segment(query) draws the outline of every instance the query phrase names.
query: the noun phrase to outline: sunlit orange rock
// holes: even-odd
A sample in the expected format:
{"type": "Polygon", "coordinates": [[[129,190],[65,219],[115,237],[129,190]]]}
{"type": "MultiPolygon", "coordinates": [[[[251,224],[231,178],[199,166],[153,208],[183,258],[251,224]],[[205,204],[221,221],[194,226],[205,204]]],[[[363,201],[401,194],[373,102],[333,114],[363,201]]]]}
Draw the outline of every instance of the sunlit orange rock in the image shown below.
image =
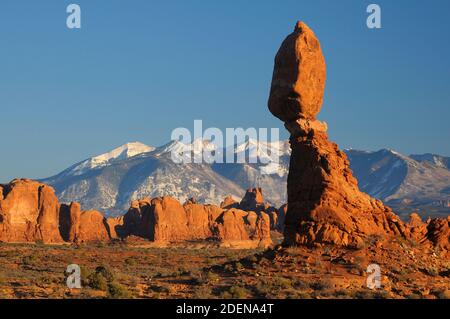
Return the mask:
{"type": "Polygon", "coordinates": [[[311,30],[304,23],[298,22],[294,31],[283,43],[276,57],[270,97],[268,102],[270,111],[284,122],[291,135],[290,142],[292,151],[288,179],[288,208],[285,218],[284,241],[286,245],[326,243],[356,247],[362,245],[369,235],[407,235],[407,228],[397,216],[381,202],[360,191],[351,171],[347,157],[336,145],[328,140],[326,124],[315,119],[321,108],[326,78],[325,63],[319,41],[311,30]]]}
{"type": "Polygon", "coordinates": [[[59,231],[59,204],[53,188],[49,186],[35,181],[24,179],[17,179],[6,185],[1,185],[0,206],[0,241],[11,242],[34,242],[41,241],[45,243],[59,243],[63,241],[59,231]]]}
{"type": "Polygon", "coordinates": [[[314,119],[320,111],[322,105],[326,76],[326,67],[320,44],[312,30],[304,22],[298,22],[293,33],[290,34],[284,41],[276,56],[269,101],[269,108],[273,115],[287,123],[301,118],[310,119],[314,119]]]}

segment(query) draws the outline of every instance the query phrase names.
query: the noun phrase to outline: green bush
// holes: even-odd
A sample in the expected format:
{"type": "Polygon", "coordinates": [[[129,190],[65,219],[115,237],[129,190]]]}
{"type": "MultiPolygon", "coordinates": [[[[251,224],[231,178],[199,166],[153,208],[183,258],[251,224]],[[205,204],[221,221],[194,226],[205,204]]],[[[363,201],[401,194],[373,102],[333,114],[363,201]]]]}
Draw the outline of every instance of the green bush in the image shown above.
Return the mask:
{"type": "Polygon", "coordinates": [[[101,274],[108,282],[112,282],[115,279],[112,271],[106,266],[98,266],[95,270],[95,272],[101,274]]]}
{"type": "Polygon", "coordinates": [[[130,299],[132,296],[132,294],[123,286],[117,283],[116,283],[113,282],[108,284],[108,298],[113,299],[130,299]]]}
{"type": "Polygon", "coordinates": [[[332,284],[328,281],[322,280],[318,281],[317,281],[310,284],[311,289],[315,290],[316,291],[320,291],[332,288],[332,284]]]}
{"type": "Polygon", "coordinates": [[[248,294],[249,294],[248,290],[243,287],[239,286],[231,286],[228,290],[228,291],[223,292],[221,296],[222,296],[223,299],[243,299],[247,298],[248,294]]]}
{"type": "Polygon", "coordinates": [[[24,265],[31,266],[37,264],[39,262],[39,258],[35,255],[30,255],[22,258],[22,262],[24,265]]]}
{"type": "MultiPolygon", "coordinates": [[[[108,267],[104,266],[99,266],[95,269],[96,270],[87,276],[87,281],[89,286],[94,289],[105,291],[108,289],[108,284],[114,282],[114,276],[112,272],[108,267]]],[[[87,274],[87,270],[82,268],[82,275],[81,273],[82,279],[85,278],[86,274],[87,274]]]]}
{"type": "Polygon", "coordinates": [[[108,282],[106,278],[100,273],[96,272],[94,272],[90,274],[88,278],[88,283],[91,288],[99,290],[106,291],[108,287],[108,282]]]}
{"type": "Polygon", "coordinates": [[[286,278],[282,277],[274,277],[272,283],[275,288],[286,289],[292,288],[292,283],[291,279],[286,278]]]}

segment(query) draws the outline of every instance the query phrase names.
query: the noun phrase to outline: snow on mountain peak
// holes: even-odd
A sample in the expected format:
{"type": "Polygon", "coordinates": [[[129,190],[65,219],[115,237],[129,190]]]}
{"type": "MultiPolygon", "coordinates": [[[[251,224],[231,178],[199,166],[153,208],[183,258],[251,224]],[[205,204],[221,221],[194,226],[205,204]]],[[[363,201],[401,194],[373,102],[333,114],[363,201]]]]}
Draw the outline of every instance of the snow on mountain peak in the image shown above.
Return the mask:
{"type": "Polygon", "coordinates": [[[139,142],[130,142],[116,148],[111,151],[88,159],[80,163],[71,169],[71,175],[80,175],[88,170],[103,167],[109,164],[114,161],[127,159],[143,153],[152,152],[155,148],[144,144],[139,142]]]}
{"type": "Polygon", "coordinates": [[[119,159],[125,159],[144,153],[153,151],[155,148],[144,144],[139,142],[130,142],[132,143],[127,143],[109,152],[92,158],[92,160],[97,161],[101,163],[119,159]]]}

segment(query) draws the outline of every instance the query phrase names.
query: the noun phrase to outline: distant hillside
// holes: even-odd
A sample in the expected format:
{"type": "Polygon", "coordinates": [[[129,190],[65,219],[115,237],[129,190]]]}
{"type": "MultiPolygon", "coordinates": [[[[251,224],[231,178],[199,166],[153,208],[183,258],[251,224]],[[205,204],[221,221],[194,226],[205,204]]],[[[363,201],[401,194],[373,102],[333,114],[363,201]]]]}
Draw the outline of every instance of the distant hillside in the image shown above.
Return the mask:
{"type": "MultiPolygon", "coordinates": [[[[233,164],[214,163],[210,164],[174,164],[170,155],[173,150],[177,151],[182,148],[183,144],[173,141],[161,147],[151,147],[138,142],[126,144],[112,151],[86,160],[74,165],[55,176],[41,180],[55,187],[61,202],[79,201],[85,209],[97,209],[111,215],[124,213],[131,200],[144,197],[172,196],[182,201],[195,196],[199,202],[219,204],[225,196],[231,195],[237,199],[241,199],[246,189],[255,186],[262,186],[266,200],[276,206],[280,206],[286,202],[286,183],[289,165],[290,150],[288,141],[275,142],[270,145],[278,150],[281,156],[279,163],[233,164]]],[[[449,157],[429,154],[406,156],[387,149],[374,152],[351,150],[345,150],[361,189],[369,194],[386,202],[404,217],[412,211],[417,209],[423,216],[450,215],[450,180],[449,157]]],[[[239,154],[267,156],[261,144],[254,140],[249,140],[233,148],[235,156],[239,154]]],[[[210,142],[197,140],[193,143],[202,143],[202,147],[212,147],[210,142]]]]}

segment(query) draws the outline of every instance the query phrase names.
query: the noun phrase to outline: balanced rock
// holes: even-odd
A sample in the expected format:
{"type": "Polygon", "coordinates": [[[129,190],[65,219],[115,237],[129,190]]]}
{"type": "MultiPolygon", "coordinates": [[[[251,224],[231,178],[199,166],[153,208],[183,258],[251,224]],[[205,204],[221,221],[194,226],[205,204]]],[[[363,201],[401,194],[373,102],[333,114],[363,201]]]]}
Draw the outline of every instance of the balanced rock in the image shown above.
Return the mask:
{"type": "Polygon", "coordinates": [[[359,247],[369,235],[406,235],[407,229],[397,216],[381,202],[361,192],[349,167],[349,162],[345,154],[333,143],[328,140],[326,124],[315,120],[321,108],[326,74],[324,61],[319,42],[312,31],[303,23],[299,21],[294,32],[283,43],[276,57],[271,93],[268,104],[271,112],[283,121],[291,134],[290,141],[292,151],[288,179],[288,208],[285,218],[285,227],[284,232],[286,245],[329,243],[345,246],[359,247]]]}

